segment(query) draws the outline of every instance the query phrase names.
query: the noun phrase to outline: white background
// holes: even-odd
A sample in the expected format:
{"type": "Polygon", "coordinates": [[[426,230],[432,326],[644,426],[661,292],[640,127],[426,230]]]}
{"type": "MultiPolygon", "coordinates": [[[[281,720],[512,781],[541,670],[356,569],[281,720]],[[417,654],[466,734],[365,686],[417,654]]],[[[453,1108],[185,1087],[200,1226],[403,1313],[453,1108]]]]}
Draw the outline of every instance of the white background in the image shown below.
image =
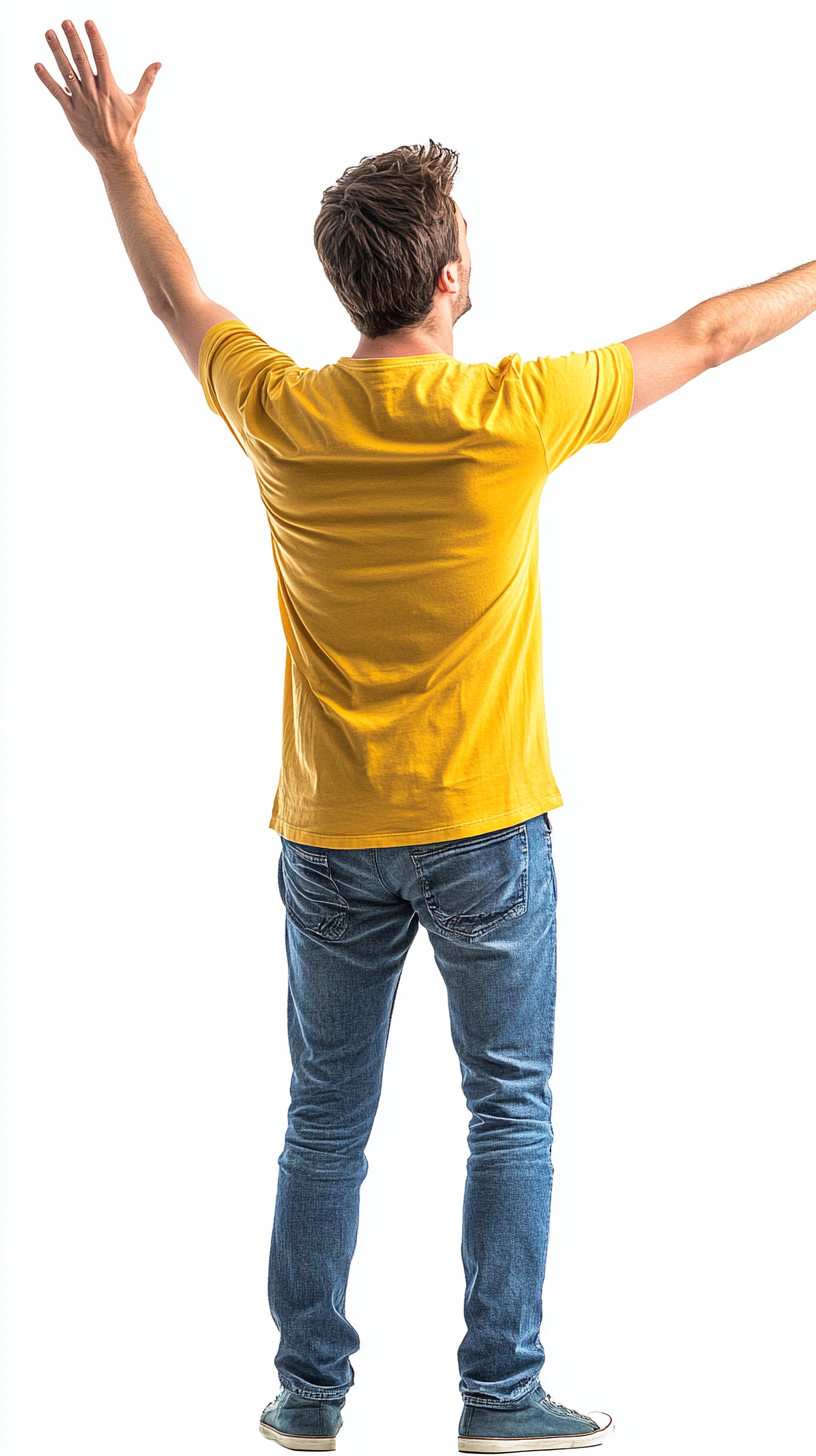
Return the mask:
{"type": "MultiPolygon", "coordinates": [[[[267,827],[277,775],[283,650],[267,527],[251,468],[144,300],[121,246],[98,173],[32,68],[52,61],[43,32],[70,14],[28,1],[5,14],[4,43],[4,537],[4,1455],[238,1456],[259,1451],[258,1413],[277,1391],[265,1287],[267,1250],[288,1093],[282,910],[275,885],[278,839],[267,827]]],[[[559,1401],[612,1410],[617,1456],[811,1450],[807,1309],[812,1290],[813,741],[814,320],[695,382],[561,468],[541,504],[545,676],[553,765],[566,805],[553,816],[560,913],[553,1220],[545,1298],[543,1384],[559,1401]]],[[[703,297],[764,278],[814,257],[813,72],[816,14],[813,4],[306,4],[104,0],[94,10],[120,83],[133,90],[149,61],[163,61],[137,140],[142,163],[208,294],[306,365],[352,351],[356,339],[321,270],[310,239],[322,189],[360,156],[430,136],[462,152],[457,195],[470,225],[473,310],[457,329],[457,352],[468,361],[585,350],[664,324],[703,297]]],[[[455,1451],[462,1294],[459,1230],[467,1121],[440,980],[423,936],[411,952],[398,997],[347,1305],[362,1340],[340,1440],[346,1455],[455,1451]]]]}

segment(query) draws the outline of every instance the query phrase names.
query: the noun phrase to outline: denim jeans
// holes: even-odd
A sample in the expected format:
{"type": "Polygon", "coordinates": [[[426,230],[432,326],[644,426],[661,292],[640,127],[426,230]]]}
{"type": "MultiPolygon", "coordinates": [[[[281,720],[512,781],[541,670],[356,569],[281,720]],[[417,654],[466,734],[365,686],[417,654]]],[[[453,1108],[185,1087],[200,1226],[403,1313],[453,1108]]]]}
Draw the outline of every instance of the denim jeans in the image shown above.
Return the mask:
{"type": "Polygon", "coordinates": [[[543,814],[511,827],[454,841],[375,849],[322,849],[282,840],[278,885],[286,908],[286,946],[289,972],[288,1029],[293,1071],[287,1133],[281,1156],[269,1267],[269,1304],[281,1338],[275,1362],[282,1387],[304,1396],[341,1403],[355,1378],[349,1356],[359,1349],[358,1334],[345,1316],[346,1286],[358,1231],[359,1190],[368,1168],[365,1152],[379,1100],[389,1026],[402,967],[420,922],[426,930],[447,989],[451,1030],[470,1116],[462,1237],[466,1334],[459,1348],[460,1391],[467,1404],[499,1406],[536,1388],[545,1355],[539,1337],[552,1186],[550,1088],[556,972],[556,890],[549,818],[543,814]]]}

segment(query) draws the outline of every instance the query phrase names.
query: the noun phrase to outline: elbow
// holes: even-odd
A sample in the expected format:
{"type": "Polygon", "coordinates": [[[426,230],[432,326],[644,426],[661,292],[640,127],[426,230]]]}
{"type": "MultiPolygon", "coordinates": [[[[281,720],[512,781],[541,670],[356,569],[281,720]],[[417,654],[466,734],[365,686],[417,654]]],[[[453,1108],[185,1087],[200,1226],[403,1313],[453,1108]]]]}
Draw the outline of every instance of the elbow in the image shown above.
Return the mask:
{"type": "Polygon", "coordinates": [[[710,300],[689,311],[683,318],[686,348],[695,354],[699,360],[700,372],[718,366],[733,357],[739,350],[729,318],[723,309],[718,306],[718,300],[710,300]]]}
{"type": "Polygon", "coordinates": [[[164,293],[152,296],[148,296],[148,303],[153,314],[162,322],[166,324],[173,312],[170,302],[164,293]]]}
{"type": "Polygon", "coordinates": [[[704,307],[703,317],[697,319],[697,324],[702,353],[705,360],[705,368],[713,368],[731,360],[743,351],[746,345],[744,330],[740,328],[740,321],[734,318],[731,311],[718,307],[712,307],[712,303],[716,305],[720,301],[714,300],[704,307]]]}
{"type": "Polygon", "coordinates": [[[710,332],[704,344],[703,351],[706,360],[705,369],[715,368],[733,358],[740,352],[739,346],[726,330],[719,328],[714,328],[710,332]]]}
{"type": "Polygon", "coordinates": [[[720,321],[713,319],[694,319],[692,323],[691,334],[688,340],[691,349],[698,359],[700,372],[717,367],[732,356],[731,342],[727,330],[720,321]]]}

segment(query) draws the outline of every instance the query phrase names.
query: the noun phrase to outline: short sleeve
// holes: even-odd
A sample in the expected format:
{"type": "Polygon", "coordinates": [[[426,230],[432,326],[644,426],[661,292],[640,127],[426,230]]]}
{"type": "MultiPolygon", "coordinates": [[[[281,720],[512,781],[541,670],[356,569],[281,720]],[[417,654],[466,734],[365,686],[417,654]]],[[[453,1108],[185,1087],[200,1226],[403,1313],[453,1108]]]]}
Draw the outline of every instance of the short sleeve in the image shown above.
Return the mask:
{"type": "Polygon", "coordinates": [[[550,473],[585,445],[610,441],[628,417],[631,407],[633,388],[633,364],[628,350],[624,344],[615,344],[597,350],[557,357],[545,357],[522,364],[522,377],[526,394],[538,424],[550,473]]]}
{"type": "Polygon", "coordinates": [[[199,353],[199,378],[209,407],[223,418],[239,443],[246,452],[247,416],[264,407],[288,372],[298,368],[292,359],[269,345],[241,321],[228,320],[214,324],[204,336],[199,353]]]}

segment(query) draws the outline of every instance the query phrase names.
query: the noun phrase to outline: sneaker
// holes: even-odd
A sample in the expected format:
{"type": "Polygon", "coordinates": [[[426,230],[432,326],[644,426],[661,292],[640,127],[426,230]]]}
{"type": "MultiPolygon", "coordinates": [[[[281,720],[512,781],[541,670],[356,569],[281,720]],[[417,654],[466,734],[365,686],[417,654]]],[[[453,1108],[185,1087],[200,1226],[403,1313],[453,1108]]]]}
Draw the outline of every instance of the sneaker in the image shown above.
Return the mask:
{"type": "Polygon", "coordinates": [[[465,1405],[459,1425],[459,1452],[506,1453],[573,1449],[599,1445],[614,1428],[611,1417],[602,1411],[585,1415],[554,1402],[539,1386],[530,1392],[523,1403],[506,1410],[495,1407],[465,1405]]]}
{"type": "Polygon", "coordinates": [[[303,1397],[283,1389],[273,1402],[266,1406],[262,1414],[259,1427],[261,1434],[287,1448],[300,1451],[334,1451],[336,1447],[335,1436],[343,1422],[339,1407],[333,1403],[303,1397]]]}

